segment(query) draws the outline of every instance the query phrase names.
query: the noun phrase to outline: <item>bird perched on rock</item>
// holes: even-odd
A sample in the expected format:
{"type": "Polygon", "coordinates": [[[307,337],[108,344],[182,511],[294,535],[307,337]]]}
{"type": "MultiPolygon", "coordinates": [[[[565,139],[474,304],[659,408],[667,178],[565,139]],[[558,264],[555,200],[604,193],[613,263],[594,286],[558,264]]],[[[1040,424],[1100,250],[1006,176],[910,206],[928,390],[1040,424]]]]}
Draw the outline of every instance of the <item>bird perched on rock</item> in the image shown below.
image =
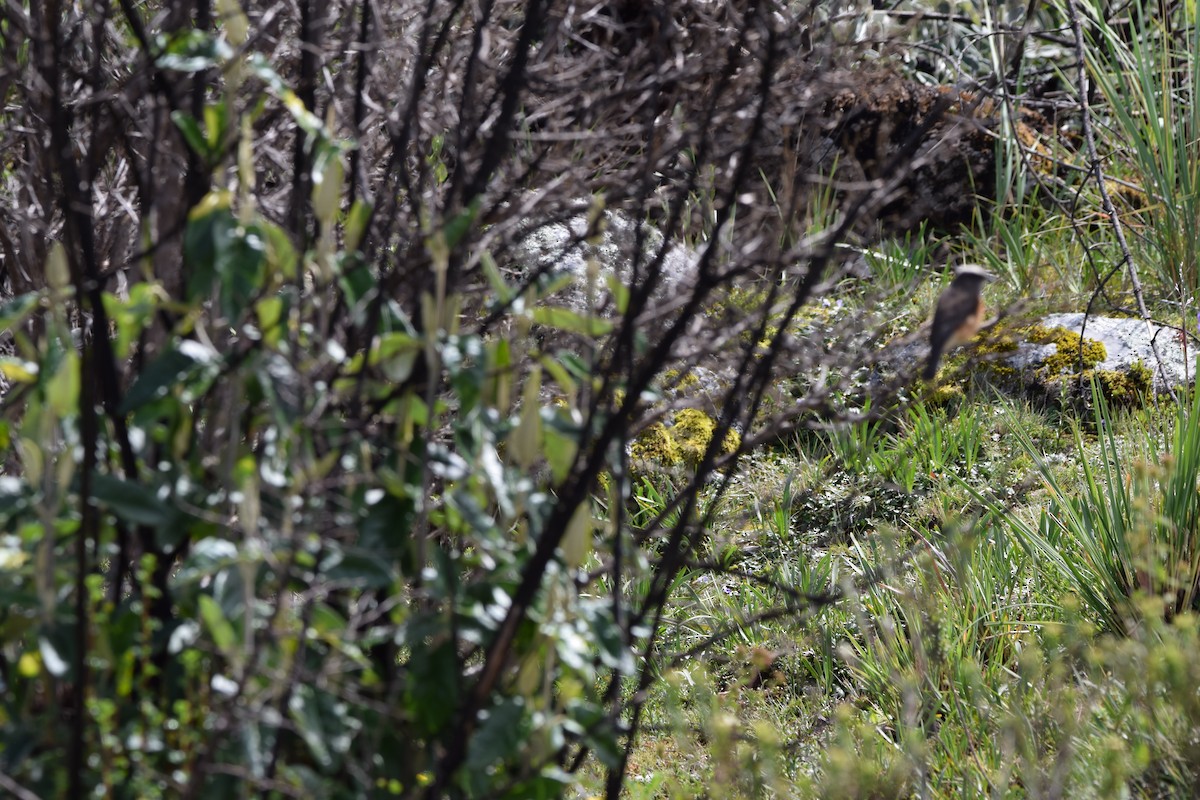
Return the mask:
{"type": "Polygon", "coordinates": [[[996,277],[979,265],[968,264],[957,267],[952,281],[939,297],[932,324],[930,337],[931,347],[924,375],[925,380],[931,380],[936,376],[940,359],[943,354],[954,347],[970,340],[980,328],[984,315],[984,306],[981,291],[985,283],[996,277]]]}

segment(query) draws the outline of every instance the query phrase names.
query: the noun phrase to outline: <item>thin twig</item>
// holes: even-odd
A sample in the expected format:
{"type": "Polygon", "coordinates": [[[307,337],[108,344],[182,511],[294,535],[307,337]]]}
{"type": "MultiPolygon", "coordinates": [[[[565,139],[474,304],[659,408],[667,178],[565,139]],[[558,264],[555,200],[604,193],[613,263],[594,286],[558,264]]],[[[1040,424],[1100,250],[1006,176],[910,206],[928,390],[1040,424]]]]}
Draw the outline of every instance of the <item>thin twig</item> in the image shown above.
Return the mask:
{"type": "MultiPolygon", "coordinates": [[[[1070,0],[1068,7],[1078,57],[1077,70],[1078,89],[1081,112],[1081,124],[1092,172],[1102,199],[1103,208],[1111,221],[1122,255],[1122,263],[1126,266],[1141,319],[1146,324],[1147,334],[1151,333],[1151,316],[1144,299],[1144,292],[1135,262],[1124,233],[1124,227],[1106,186],[1106,179],[1097,150],[1091,119],[1085,45],[1080,10],[1077,0],[1070,0]]],[[[1156,343],[1151,335],[1150,342],[1164,384],[1173,402],[1179,401],[1156,343]]],[[[1088,315],[1085,316],[1079,340],[1081,349],[1088,315]]]]}

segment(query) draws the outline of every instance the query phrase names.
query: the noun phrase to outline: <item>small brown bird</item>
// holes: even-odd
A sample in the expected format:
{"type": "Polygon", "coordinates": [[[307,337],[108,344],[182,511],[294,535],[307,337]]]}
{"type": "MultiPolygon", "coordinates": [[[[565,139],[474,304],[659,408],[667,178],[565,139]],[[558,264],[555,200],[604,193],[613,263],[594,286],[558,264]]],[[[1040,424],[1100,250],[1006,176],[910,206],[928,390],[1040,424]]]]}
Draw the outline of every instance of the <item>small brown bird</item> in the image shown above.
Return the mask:
{"type": "Polygon", "coordinates": [[[925,380],[931,380],[936,376],[941,356],[947,351],[970,340],[978,331],[984,316],[984,305],[981,293],[984,284],[996,277],[979,265],[968,264],[957,267],[952,283],[942,292],[937,304],[930,333],[931,348],[924,374],[925,380]]]}

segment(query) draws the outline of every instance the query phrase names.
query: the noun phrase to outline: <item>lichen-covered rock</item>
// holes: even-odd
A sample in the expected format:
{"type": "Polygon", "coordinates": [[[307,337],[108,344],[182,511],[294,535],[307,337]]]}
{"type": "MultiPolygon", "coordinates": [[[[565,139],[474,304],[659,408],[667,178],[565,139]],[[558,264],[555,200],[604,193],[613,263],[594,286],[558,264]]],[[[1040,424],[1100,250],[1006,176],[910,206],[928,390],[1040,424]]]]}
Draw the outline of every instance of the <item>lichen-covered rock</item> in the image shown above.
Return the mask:
{"type": "Polygon", "coordinates": [[[538,273],[547,277],[569,276],[572,280],[548,299],[551,303],[562,305],[582,315],[595,315],[610,318],[617,314],[617,303],[611,287],[612,280],[627,288],[655,274],[656,283],[651,295],[652,302],[661,301],[671,296],[693,276],[697,260],[696,255],[686,248],[666,241],[661,233],[645,223],[638,223],[618,211],[603,211],[598,213],[580,213],[565,220],[532,225],[511,253],[509,262],[523,277],[538,273]]]}
{"type": "MultiPolygon", "coordinates": [[[[670,425],[656,423],[643,430],[630,446],[630,454],[635,470],[643,473],[656,472],[676,472],[683,468],[694,468],[700,463],[712,440],[717,424],[716,420],[699,409],[687,408],[675,412],[670,425]]],[[[735,430],[730,430],[718,452],[724,456],[735,452],[741,443],[740,434],[735,430]]]]}
{"type": "Polygon", "coordinates": [[[1189,386],[1194,379],[1194,361],[1183,344],[1182,335],[1178,330],[1132,318],[1090,317],[1081,313],[1049,315],[1036,326],[1029,328],[1025,338],[1005,363],[1031,380],[1047,383],[1053,388],[1066,377],[1079,377],[1082,353],[1082,370],[1095,376],[1107,390],[1111,390],[1110,399],[1128,398],[1145,391],[1165,392],[1168,387],[1189,386]]]}

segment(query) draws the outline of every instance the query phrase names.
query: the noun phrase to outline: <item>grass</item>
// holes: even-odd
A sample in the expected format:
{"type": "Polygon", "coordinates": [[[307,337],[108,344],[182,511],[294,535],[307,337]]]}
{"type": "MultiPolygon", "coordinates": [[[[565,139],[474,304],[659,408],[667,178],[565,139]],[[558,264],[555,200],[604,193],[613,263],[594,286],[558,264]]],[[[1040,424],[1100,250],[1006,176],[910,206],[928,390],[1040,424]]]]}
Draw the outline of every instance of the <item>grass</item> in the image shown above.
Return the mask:
{"type": "MultiPolygon", "coordinates": [[[[1037,797],[1192,796],[1197,787],[1195,734],[1200,730],[1199,668],[1194,656],[1200,625],[1188,601],[1164,615],[1159,589],[1149,592],[1070,569],[1090,562],[1089,546],[1114,553],[1138,543],[1138,525],[1081,528],[1038,539],[1039,519],[1065,519],[1068,504],[1081,519],[1106,520],[1137,513],[1159,543],[1177,548],[1163,557],[1176,564],[1198,556],[1195,543],[1168,519],[1193,520],[1200,453],[1200,405],[1116,413],[1097,398],[1093,418],[1062,435],[1053,419],[980,390],[956,410],[915,406],[887,432],[872,424],[819,439],[815,448],[751,466],[731,504],[746,504],[756,485],[772,502],[758,502],[752,521],[727,535],[754,545],[742,564],[809,592],[841,585],[850,598],[797,624],[795,617],[745,628],[674,671],[649,706],[654,723],[639,748],[631,797],[1037,797]],[[852,532],[846,541],[823,540],[794,515],[808,478],[820,482],[832,467],[862,488],[894,477],[904,453],[925,492],[959,504],[946,522],[934,515],[852,532]],[[759,685],[749,679],[754,648],[774,654],[779,680],[759,685]],[[1042,486],[1014,494],[990,477],[1036,477],[1042,486]],[[1160,465],[1139,488],[1129,466],[1137,459],[1160,465]],[[884,579],[868,585],[863,578],[879,571],[884,579]]],[[[750,581],[694,575],[673,610],[678,624],[668,647],[682,646],[781,602],[779,596],[750,581]]]]}

